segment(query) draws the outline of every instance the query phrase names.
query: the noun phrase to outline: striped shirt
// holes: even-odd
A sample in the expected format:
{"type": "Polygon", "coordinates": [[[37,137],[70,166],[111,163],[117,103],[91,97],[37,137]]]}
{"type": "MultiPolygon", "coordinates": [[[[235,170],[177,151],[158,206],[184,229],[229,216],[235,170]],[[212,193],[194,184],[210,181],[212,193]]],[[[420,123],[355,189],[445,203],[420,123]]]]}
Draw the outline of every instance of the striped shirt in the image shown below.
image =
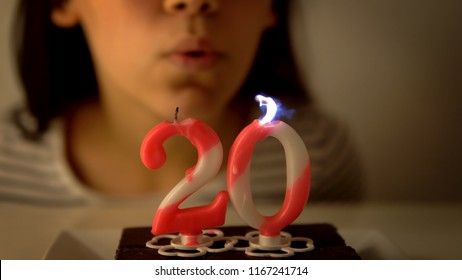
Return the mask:
{"type": "MultiPolygon", "coordinates": [[[[93,191],[78,180],[66,159],[62,126],[56,124],[50,127],[41,140],[36,142],[25,139],[6,113],[0,120],[0,201],[11,201],[27,203],[54,205],[72,205],[89,203],[104,200],[104,196],[93,191]]],[[[293,119],[287,122],[300,134],[308,149],[312,167],[312,179],[310,196],[309,201],[352,201],[360,199],[363,193],[360,160],[353,144],[345,128],[333,119],[311,107],[299,108],[293,119]]],[[[251,163],[251,172],[252,192],[256,200],[274,199],[283,199],[286,185],[286,159],[283,147],[278,140],[271,137],[256,144],[251,163]]],[[[217,178],[202,190],[197,201],[208,200],[215,196],[218,189],[226,189],[226,174],[220,173],[217,178]]]]}

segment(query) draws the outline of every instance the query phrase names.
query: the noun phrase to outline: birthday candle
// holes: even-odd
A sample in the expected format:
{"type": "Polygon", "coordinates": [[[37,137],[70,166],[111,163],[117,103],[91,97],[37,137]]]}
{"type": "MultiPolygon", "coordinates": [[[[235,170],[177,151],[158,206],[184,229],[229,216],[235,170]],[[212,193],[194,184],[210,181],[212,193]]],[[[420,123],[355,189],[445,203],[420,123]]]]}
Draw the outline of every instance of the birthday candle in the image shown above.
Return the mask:
{"type": "Polygon", "coordinates": [[[228,189],[232,204],[240,217],[250,226],[260,231],[260,236],[269,237],[279,236],[281,229],[293,222],[300,214],[305,206],[310,190],[310,183],[311,177],[309,156],[307,150],[303,141],[293,128],[281,121],[274,121],[272,120],[276,114],[277,108],[277,104],[270,98],[259,95],[255,98],[260,102],[260,106],[267,106],[267,111],[266,116],[260,120],[256,120],[241,131],[232,146],[229,157],[227,177],[228,189]],[[250,164],[253,151],[257,142],[265,140],[269,136],[274,137],[280,141],[284,149],[286,158],[287,168],[287,181],[285,197],[281,208],[274,216],[263,216],[255,207],[252,195],[250,183],[250,164]]]}
{"type": "Polygon", "coordinates": [[[167,156],[162,146],[167,139],[175,135],[182,135],[191,141],[198,151],[198,161],[196,166],[187,171],[185,176],[162,201],[155,215],[151,231],[155,235],[180,232],[181,235],[186,236],[187,243],[192,244],[199,240],[203,229],[223,225],[225,220],[226,209],[228,201],[228,193],[224,191],[218,193],[213,202],[208,205],[189,208],[179,209],[179,205],[192,194],[203,186],[217,175],[222,163],[223,153],[222,144],[213,129],[202,121],[191,118],[179,121],[175,118],[174,122],[165,121],[154,127],[147,135],[143,141],[140,152],[141,158],[145,166],[151,169],[160,168],[166,160],[167,156]],[[195,240],[194,236],[198,236],[195,240]]]}

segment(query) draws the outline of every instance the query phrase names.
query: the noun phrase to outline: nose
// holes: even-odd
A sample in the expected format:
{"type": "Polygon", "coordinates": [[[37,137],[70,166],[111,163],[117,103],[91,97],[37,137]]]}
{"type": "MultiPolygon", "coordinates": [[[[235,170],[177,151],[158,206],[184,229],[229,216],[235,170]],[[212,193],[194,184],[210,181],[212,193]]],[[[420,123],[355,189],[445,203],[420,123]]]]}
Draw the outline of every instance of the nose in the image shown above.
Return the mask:
{"type": "Polygon", "coordinates": [[[210,14],[216,11],[219,5],[217,0],[164,0],[164,8],[166,12],[171,14],[184,13],[192,15],[193,14],[210,14]]]}

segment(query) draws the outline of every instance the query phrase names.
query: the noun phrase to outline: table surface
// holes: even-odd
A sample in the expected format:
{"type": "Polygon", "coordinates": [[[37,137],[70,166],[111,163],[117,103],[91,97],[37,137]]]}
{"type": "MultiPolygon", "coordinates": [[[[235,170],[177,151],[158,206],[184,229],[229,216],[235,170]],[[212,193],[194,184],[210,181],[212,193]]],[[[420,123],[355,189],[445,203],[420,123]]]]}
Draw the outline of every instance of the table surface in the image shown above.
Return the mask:
{"type": "MultiPolygon", "coordinates": [[[[462,259],[462,203],[375,203],[349,204],[322,204],[310,203],[294,223],[330,223],[341,229],[350,229],[377,230],[384,234],[408,259],[462,259]]],[[[130,203],[69,207],[48,207],[9,203],[0,203],[0,259],[42,259],[47,250],[63,230],[76,229],[119,229],[132,226],[150,226],[156,209],[156,205],[145,203],[130,203]]],[[[245,225],[230,206],[227,213],[226,225],[245,225]]],[[[258,208],[265,216],[277,212],[281,205],[258,204],[258,208]]]]}

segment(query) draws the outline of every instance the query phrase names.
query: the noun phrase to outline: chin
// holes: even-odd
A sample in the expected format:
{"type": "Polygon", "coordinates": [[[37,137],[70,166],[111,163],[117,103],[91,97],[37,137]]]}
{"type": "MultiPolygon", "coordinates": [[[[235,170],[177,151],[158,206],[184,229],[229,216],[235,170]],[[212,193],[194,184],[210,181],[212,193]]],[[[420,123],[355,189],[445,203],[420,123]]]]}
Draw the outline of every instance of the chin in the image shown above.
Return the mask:
{"type": "Polygon", "coordinates": [[[216,98],[211,97],[199,96],[195,96],[191,94],[190,96],[177,96],[177,97],[168,99],[168,101],[164,102],[160,102],[153,105],[156,107],[155,111],[161,112],[160,116],[161,115],[168,120],[174,118],[177,107],[178,109],[178,119],[182,120],[191,117],[203,120],[204,121],[209,121],[215,119],[219,113],[223,111],[226,105],[222,102],[217,101],[216,98]]]}
{"type": "Polygon", "coordinates": [[[209,90],[211,89],[196,88],[192,88],[175,94],[180,104],[180,110],[183,108],[184,111],[197,116],[202,115],[203,117],[208,116],[213,116],[221,112],[227,108],[232,100],[232,96],[225,91],[217,89],[209,90]]]}

